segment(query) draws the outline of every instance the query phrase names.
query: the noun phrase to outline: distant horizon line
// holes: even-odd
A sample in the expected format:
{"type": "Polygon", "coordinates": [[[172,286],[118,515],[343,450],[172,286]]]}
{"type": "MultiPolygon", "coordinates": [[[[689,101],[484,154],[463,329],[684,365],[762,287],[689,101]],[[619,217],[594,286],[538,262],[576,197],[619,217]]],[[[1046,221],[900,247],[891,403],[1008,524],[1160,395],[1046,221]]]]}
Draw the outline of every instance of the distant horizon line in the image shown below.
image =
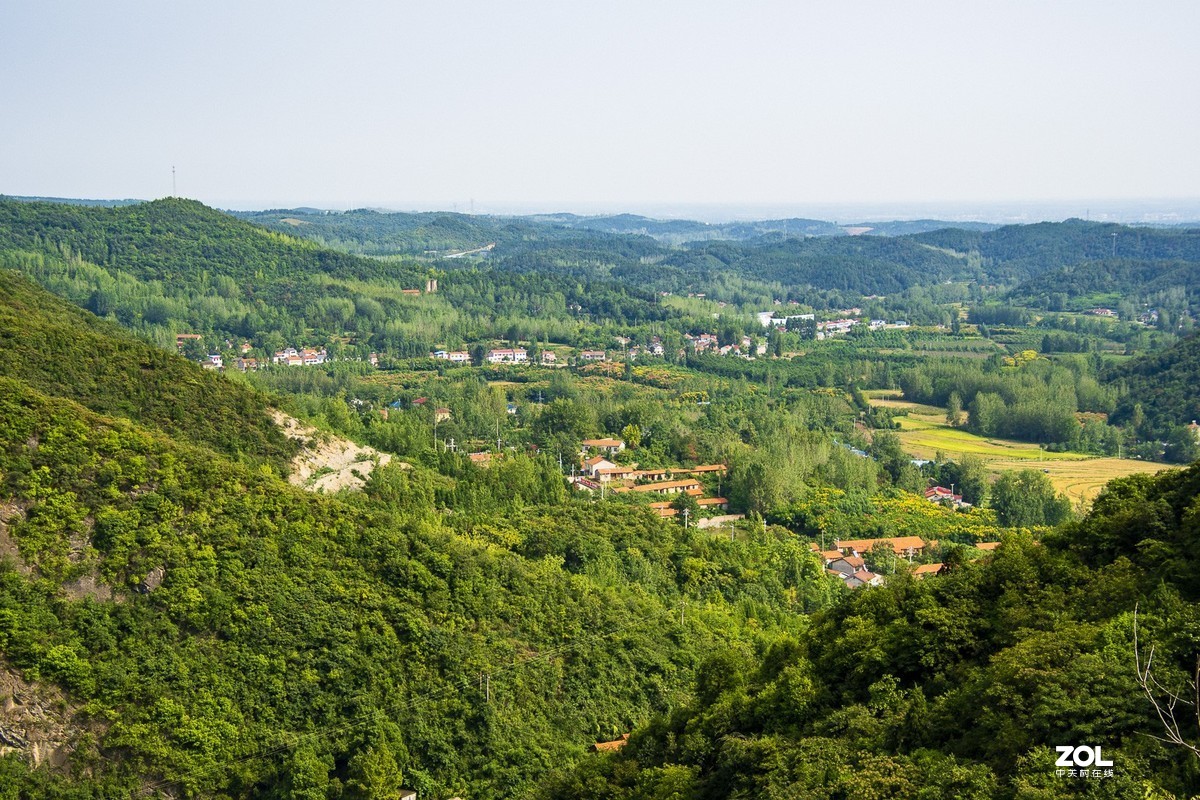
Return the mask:
{"type": "MultiPolygon", "coordinates": [[[[1092,198],[1052,200],[898,201],[782,202],[658,201],[516,201],[452,200],[432,201],[296,202],[226,201],[180,196],[184,199],[193,199],[221,210],[243,212],[305,208],[326,211],[374,210],[383,213],[454,213],[477,216],[529,216],[567,214],[586,217],[628,214],[659,220],[684,220],[718,224],[798,218],[850,225],[869,222],[896,222],[925,220],[998,224],[1056,222],[1074,218],[1100,222],[1176,224],[1200,223],[1200,197],[1174,198],[1092,198]]],[[[6,198],[100,204],[121,204],[147,202],[157,198],[90,198],[59,195],[24,195],[1,193],[6,198]]]]}

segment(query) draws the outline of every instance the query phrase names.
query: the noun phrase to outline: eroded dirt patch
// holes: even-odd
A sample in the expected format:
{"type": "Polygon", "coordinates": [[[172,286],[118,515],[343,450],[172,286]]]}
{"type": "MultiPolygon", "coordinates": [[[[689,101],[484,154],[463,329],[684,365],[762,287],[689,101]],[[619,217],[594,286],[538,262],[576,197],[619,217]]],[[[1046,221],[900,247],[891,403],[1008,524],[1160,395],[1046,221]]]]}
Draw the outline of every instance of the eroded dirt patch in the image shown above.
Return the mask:
{"type": "Polygon", "coordinates": [[[314,492],[332,493],[344,489],[362,489],[368,476],[376,467],[385,465],[393,460],[390,455],[320,431],[276,410],[273,418],[288,437],[301,442],[303,446],[300,452],[292,461],[292,472],[288,479],[290,483],[314,492]]]}

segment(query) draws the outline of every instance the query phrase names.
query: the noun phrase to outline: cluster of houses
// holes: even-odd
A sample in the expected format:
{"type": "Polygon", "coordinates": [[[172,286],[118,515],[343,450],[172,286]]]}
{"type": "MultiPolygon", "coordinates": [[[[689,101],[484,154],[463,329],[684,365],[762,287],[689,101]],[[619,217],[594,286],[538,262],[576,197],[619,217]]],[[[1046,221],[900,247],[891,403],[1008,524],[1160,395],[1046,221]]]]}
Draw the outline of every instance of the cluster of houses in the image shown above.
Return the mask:
{"type": "Polygon", "coordinates": [[[283,350],[276,351],[271,359],[273,364],[289,366],[313,366],[325,363],[328,354],[324,347],[319,350],[312,348],[305,348],[301,350],[289,346],[283,350]]]}
{"type": "MultiPolygon", "coordinates": [[[[485,364],[530,364],[528,351],[524,348],[517,347],[513,348],[490,348],[484,357],[485,364]]],[[[471,364],[471,357],[468,351],[453,351],[439,350],[429,354],[431,358],[449,361],[456,364],[471,364]]],[[[577,356],[579,363],[602,362],[608,360],[606,352],[602,350],[581,350],[577,356]]],[[[558,355],[552,351],[544,350],[540,353],[539,362],[542,366],[558,366],[558,355]]]]}
{"type": "MultiPolygon", "coordinates": [[[[635,345],[628,349],[628,353],[630,357],[635,359],[639,356],[644,355],[655,357],[660,357],[664,356],[665,352],[664,346],[660,337],[654,335],[647,346],[635,345]]],[[[628,340],[624,340],[623,343],[628,345],[628,340]]]]}
{"type": "MultiPolygon", "coordinates": [[[[330,360],[326,349],[307,348],[299,349],[290,346],[273,354],[270,364],[284,366],[313,366],[323,364],[330,360]]],[[[242,371],[254,371],[268,366],[267,362],[249,355],[253,349],[251,342],[245,341],[235,348],[234,343],[226,339],[225,345],[228,350],[236,349],[241,355],[232,364],[242,371]]],[[[225,357],[220,353],[209,353],[200,362],[205,369],[222,370],[226,368],[225,357]]],[[[187,341],[203,341],[202,334],[176,334],[176,348],[182,351],[187,341]]],[[[367,359],[372,366],[378,366],[379,360],[377,353],[372,352],[367,359]]]]}
{"type": "MultiPolygon", "coordinates": [[[[925,541],[918,536],[901,536],[888,538],[853,540],[837,540],[832,550],[821,551],[815,543],[810,543],[810,549],[820,554],[824,561],[827,574],[840,579],[851,590],[863,586],[878,586],[885,582],[885,577],[872,570],[865,558],[874,548],[883,545],[890,547],[895,555],[910,562],[921,555],[927,546],[925,541]]],[[[913,575],[919,579],[939,574],[945,569],[942,563],[930,564],[920,564],[913,568],[913,575]]]]}
{"type": "MultiPolygon", "coordinates": [[[[495,348],[488,350],[484,358],[485,363],[492,364],[529,364],[528,351],[524,348],[495,348]]],[[[463,350],[453,351],[439,350],[429,354],[432,359],[448,361],[455,364],[471,364],[470,352],[463,350]]],[[[540,362],[543,366],[553,366],[557,364],[557,355],[547,349],[541,353],[540,362]]]]}
{"type": "Polygon", "coordinates": [[[927,488],[924,493],[925,498],[931,502],[951,506],[955,508],[970,508],[971,504],[963,501],[962,495],[954,493],[953,490],[939,485],[927,488]]]}
{"type": "MultiPolygon", "coordinates": [[[[593,491],[611,490],[615,493],[631,492],[668,498],[680,494],[686,494],[696,498],[698,505],[703,509],[728,509],[728,499],[721,497],[704,497],[705,490],[697,476],[714,473],[724,474],[726,468],[723,464],[704,465],[687,468],[662,468],[640,469],[635,465],[619,465],[609,459],[625,449],[623,440],[612,438],[598,438],[582,441],[580,473],[571,478],[577,488],[593,491]]],[[[670,499],[651,502],[650,507],[661,517],[672,517],[678,514],[670,499]]]]}
{"type": "MultiPolygon", "coordinates": [[[[927,548],[937,548],[938,542],[932,541],[927,542],[918,536],[900,536],[885,538],[849,540],[835,540],[833,549],[822,551],[816,543],[810,543],[808,548],[821,556],[825,564],[826,574],[839,579],[849,588],[854,589],[864,586],[877,586],[885,583],[886,577],[874,571],[866,559],[873,550],[881,545],[890,547],[896,558],[906,561],[910,564],[924,554],[927,548]]],[[[918,580],[946,573],[945,563],[914,564],[911,574],[918,580]]],[[[992,553],[1001,545],[999,541],[976,543],[975,548],[992,553]]]]}
{"type": "Polygon", "coordinates": [[[485,359],[487,363],[492,364],[508,363],[521,364],[528,363],[528,354],[526,349],[517,347],[519,348],[506,348],[490,349],[487,353],[485,359]]]}
{"type": "Polygon", "coordinates": [[[739,342],[720,346],[718,338],[715,334],[703,333],[696,335],[684,335],[686,339],[696,353],[710,352],[726,356],[731,355],[751,358],[755,355],[763,355],[766,351],[766,343],[761,343],[754,349],[751,337],[743,336],[739,342]]]}
{"type": "MultiPolygon", "coordinates": [[[[837,335],[847,334],[855,327],[864,323],[861,318],[861,309],[851,308],[834,311],[835,319],[816,322],[816,338],[820,340],[837,335]]],[[[773,310],[757,314],[760,324],[768,328],[784,328],[791,320],[815,321],[815,314],[810,313],[779,316],[773,310]]],[[[872,332],[887,329],[906,329],[910,327],[907,321],[900,320],[893,322],[881,319],[871,319],[865,323],[872,332]]]]}

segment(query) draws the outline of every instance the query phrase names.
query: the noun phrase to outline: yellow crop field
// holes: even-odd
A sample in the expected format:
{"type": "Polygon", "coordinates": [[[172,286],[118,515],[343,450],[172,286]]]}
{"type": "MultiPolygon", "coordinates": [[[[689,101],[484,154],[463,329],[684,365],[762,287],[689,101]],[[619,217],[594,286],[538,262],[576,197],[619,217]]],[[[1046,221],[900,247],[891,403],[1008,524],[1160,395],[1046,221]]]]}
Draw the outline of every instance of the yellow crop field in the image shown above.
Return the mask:
{"type": "Polygon", "coordinates": [[[908,411],[908,416],[895,417],[900,427],[898,435],[905,450],[917,458],[932,459],[939,451],[951,458],[968,454],[982,458],[994,476],[1005,470],[1042,469],[1060,492],[1064,492],[1077,506],[1091,501],[1109,480],[1137,473],[1151,473],[1167,469],[1167,465],[1137,460],[1093,456],[1077,453],[1045,451],[1035,444],[980,436],[946,424],[945,409],[905,402],[894,392],[871,392],[867,395],[873,405],[908,411]]]}

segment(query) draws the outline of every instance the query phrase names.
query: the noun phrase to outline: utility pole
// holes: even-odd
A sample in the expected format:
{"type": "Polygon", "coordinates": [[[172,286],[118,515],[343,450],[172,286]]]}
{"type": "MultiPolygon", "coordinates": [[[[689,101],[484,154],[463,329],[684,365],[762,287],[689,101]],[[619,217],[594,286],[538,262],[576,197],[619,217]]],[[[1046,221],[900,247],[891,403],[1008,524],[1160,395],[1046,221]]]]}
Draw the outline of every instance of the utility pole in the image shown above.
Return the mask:
{"type": "Polygon", "coordinates": [[[1112,242],[1112,249],[1111,254],[1114,259],[1115,257],[1116,246],[1117,240],[1117,233],[1111,234],[1112,242]]]}
{"type": "Polygon", "coordinates": [[[688,526],[689,510],[688,508],[683,509],[684,523],[684,527],[686,531],[688,526]]]}
{"type": "Polygon", "coordinates": [[[176,181],[176,169],[174,165],[172,167],[172,196],[178,196],[177,192],[176,181]]]}

